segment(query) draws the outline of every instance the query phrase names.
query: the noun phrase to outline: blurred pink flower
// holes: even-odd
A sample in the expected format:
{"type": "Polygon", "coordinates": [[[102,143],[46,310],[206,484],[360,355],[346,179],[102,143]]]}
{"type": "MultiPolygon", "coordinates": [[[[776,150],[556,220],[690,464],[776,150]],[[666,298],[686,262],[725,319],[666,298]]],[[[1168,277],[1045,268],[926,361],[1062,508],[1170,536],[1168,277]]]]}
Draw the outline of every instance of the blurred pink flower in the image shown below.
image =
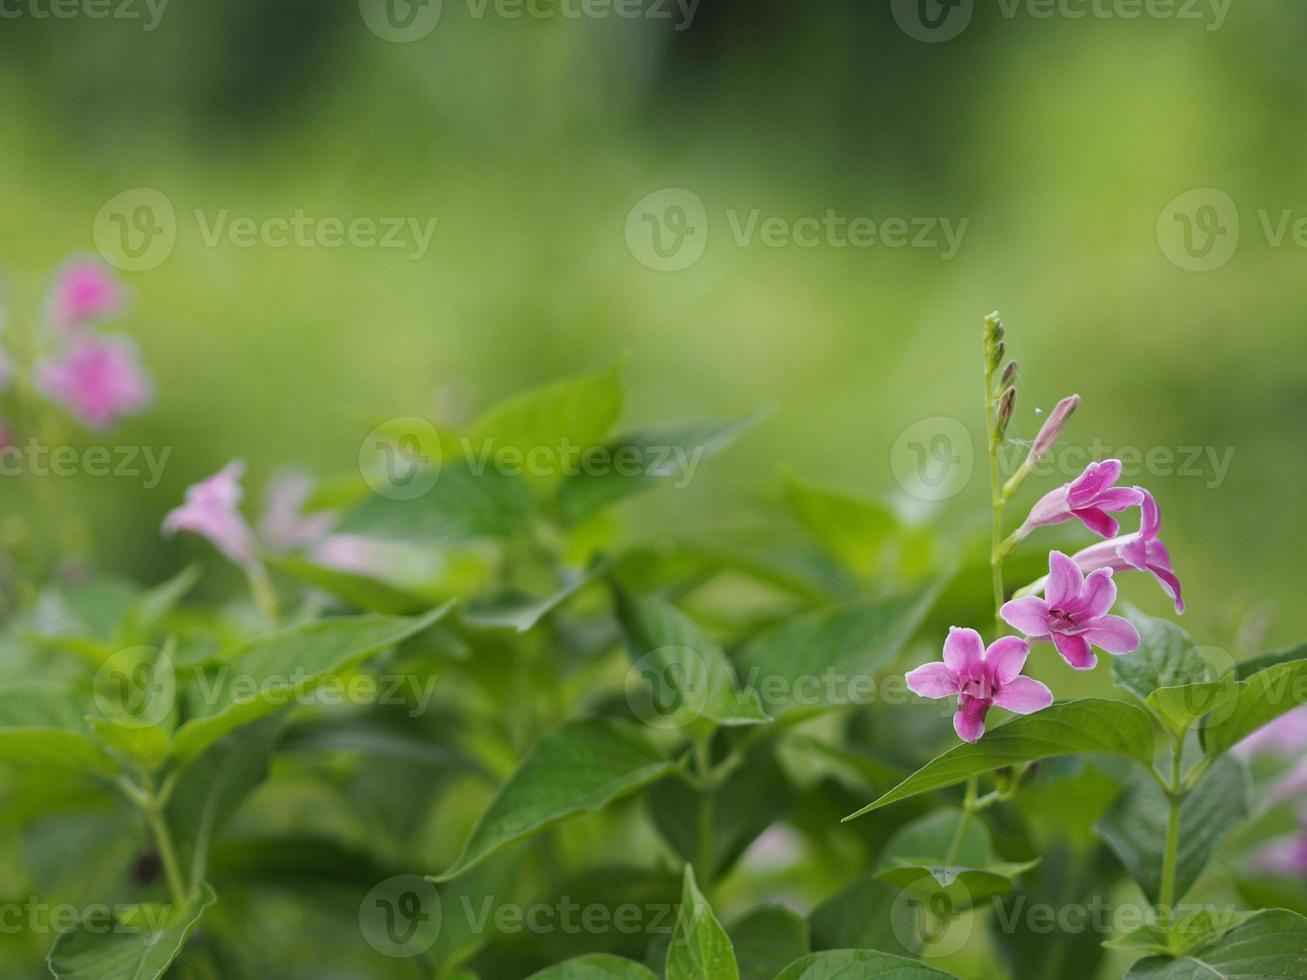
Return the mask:
{"type": "Polygon", "coordinates": [[[1307,704],[1289,711],[1253,732],[1234,747],[1233,752],[1246,760],[1259,753],[1271,753],[1289,757],[1301,756],[1307,749],[1307,704]]]}
{"type": "Polygon", "coordinates": [[[1073,481],[1048,493],[1035,504],[1016,535],[1022,538],[1035,528],[1059,524],[1077,518],[1090,530],[1104,537],[1112,537],[1118,533],[1120,524],[1107,513],[1122,510],[1142,502],[1138,489],[1113,486],[1123,470],[1120,461],[1110,459],[1097,463],[1091,463],[1080,476],[1073,481]]]}
{"type": "Polygon", "coordinates": [[[264,507],[258,526],[259,538],[274,552],[287,552],[318,542],[330,532],[337,519],[335,511],[304,512],[304,507],[313,491],[316,482],[311,476],[301,471],[287,469],[274,475],[265,492],[264,507]]]}
{"type": "Polygon", "coordinates": [[[1184,607],[1180,583],[1173,569],[1168,550],[1158,537],[1161,523],[1160,510],[1151,494],[1142,488],[1135,487],[1141,498],[1141,521],[1139,531],[1094,544],[1076,553],[1072,558],[1083,572],[1088,573],[1103,568],[1118,570],[1138,570],[1151,572],[1167,595],[1175,602],[1176,613],[1183,613],[1184,607]]]}
{"type": "Polygon", "coordinates": [[[951,627],[943,648],[943,662],[928,663],[906,674],[907,687],[919,696],[936,699],[958,696],[958,707],[954,717],[954,729],[962,740],[975,743],[984,734],[987,711],[995,705],[1020,714],[1027,714],[1049,706],[1053,700],[1052,692],[1043,684],[1031,678],[1020,676],[1029,652],[1029,644],[1019,637],[1009,636],[998,639],[986,649],[980,636],[975,630],[951,627]]]}
{"type": "Polygon", "coordinates": [[[1122,617],[1108,615],[1117,593],[1110,569],[1098,569],[1085,578],[1073,560],[1060,552],[1050,553],[1050,568],[1045,597],[1033,595],[1009,601],[1001,607],[1000,614],[1005,621],[1034,641],[1050,640],[1068,663],[1077,670],[1093,669],[1097,661],[1090,645],[1095,645],[1112,654],[1129,653],[1138,647],[1140,640],[1135,627],[1122,617]]]}
{"type": "Polygon", "coordinates": [[[1307,877],[1307,824],[1297,835],[1273,841],[1259,850],[1253,857],[1253,865],[1260,870],[1284,876],[1307,877]]]}
{"type": "Polygon", "coordinates": [[[49,398],[70,410],[83,424],[96,429],[108,427],[122,416],[140,411],[151,402],[152,387],[134,341],[122,336],[104,337],[90,333],[81,333],[71,338],[62,354],[38,363],[35,370],[37,387],[49,398]]]}
{"type": "Polygon", "coordinates": [[[168,537],[179,531],[197,534],[207,539],[233,562],[248,567],[257,564],[255,539],[252,531],[238,509],[244,494],[239,481],[244,474],[245,464],[240,460],[233,460],[219,472],[187,488],[184,503],[166,515],[162,525],[162,532],[168,537]]]}
{"type": "Polygon", "coordinates": [[[67,264],[58,274],[50,296],[50,322],[60,328],[93,322],[117,312],[121,303],[122,290],[112,272],[96,260],[80,259],[67,264]]]}

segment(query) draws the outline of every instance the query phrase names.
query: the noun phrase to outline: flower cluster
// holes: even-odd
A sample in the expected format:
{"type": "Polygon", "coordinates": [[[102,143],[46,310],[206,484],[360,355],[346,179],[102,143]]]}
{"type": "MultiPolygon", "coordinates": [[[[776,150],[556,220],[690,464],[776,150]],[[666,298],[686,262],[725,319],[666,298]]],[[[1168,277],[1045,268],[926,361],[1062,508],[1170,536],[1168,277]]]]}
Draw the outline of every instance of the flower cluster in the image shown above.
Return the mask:
{"type": "MultiPolygon", "coordinates": [[[[58,273],[46,301],[44,317],[27,345],[33,353],[30,365],[31,388],[45,398],[70,412],[83,426],[96,430],[106,429],[124,417],[141,411],[152,402],[152,385],[134,341],[125,335],[101,333],[97,326],[122,312],[125,292],[110,271],[94,259],[74,259],[58,273]]],[[[16,374],[7,351],[0,350],[0,391],[9,386],[16,374]]]]}
{"type": "MultiPolygon", "coordinates": [[[[1135,651],[1141,639],[1130,621],[1110,613],[1117,595],[1114,572],[1132,569],[1150,572],[1182,613],[1181,586],[1160,538],[1160,511],[1152,495],[1142,488],[1118,486],[1123,464],[1114,458],[1090,464],[1077,478],[1041,496],[1012,537],[1000,543],[997,528],[1003,505],[1059,438],[1064,424],[1081,403],[1078,395],[1061,400],[1038,434],[1023,465],[995,498],[996,526],[993,559],[996,570],[996,603],[1001,620],[1026,637],[1001,637],[986,649],[975,630],[952,628],[943,648],[943,663],[930,663],[906,674],[907,687],[920,696],[936,699],[957,696],[954,728],[963,741],[976,742],[983,734],[986,714],[993,704],[1024,715],[1050,705],[1054,696],[1044,684],[1019,676],[1032,643],[1049,642],[1074,670],[1089,670],[1097,666],[1095,647],[1117,656],[1135,651]],[[1025,588],[1009,601],[1001,602],[1001,564],[1004,556],[1036,529],[1076,521],[1105,540],[1068,556],[1058,551],[1049,553],[1049,575],[1025,588]],[[1133,507],[1140,508],[1140,530],[1122,536],[1115,514],[1133,507]]],[[[989,392],[989,384],[1004,359],[1002,329],[995,316],[986,322],[987,393],[991,397],[990,442],[994,482],[997,487],[997,446],[1003,439],[1016,401],[1016,362],[1009,363],[1001,375],[1002,392],[989,392]]]]}

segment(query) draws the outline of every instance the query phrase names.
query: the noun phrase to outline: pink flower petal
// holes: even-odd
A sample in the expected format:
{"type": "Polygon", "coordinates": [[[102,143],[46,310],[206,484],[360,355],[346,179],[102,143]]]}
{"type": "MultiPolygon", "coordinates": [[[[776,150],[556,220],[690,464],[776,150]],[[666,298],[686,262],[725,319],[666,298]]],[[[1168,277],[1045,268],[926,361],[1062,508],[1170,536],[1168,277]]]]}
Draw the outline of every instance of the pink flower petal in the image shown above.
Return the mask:
{"type": "Polygon", "coordinates": [[[1082,634],[1082,638],[1110,653],[1118,655],[1131,652],[1139,647],[1140,638],[1136,628],[1127,620],[1122,617],[1109,615],[1099,618],[1082,634]]]}
{"type": "Polygon", "coordinates": [[[957,677],[946,663],[932,662],[923,665],[909,672],[905,678],[909,690],[922,697],[936,699],[953,696],[959,692],[960,685],[957,677]]]}
{"type": "Polygon", "coordinates": [[[984,655],[984,643],[978,632],[972,629],[951,627],[943,649],[943,661],[960,681],[980,676],[984,655]]]}
{"type": "Polygon", "coordinates": [[[960,706],[954,715],[954,727],[957,734],[962,740],[971,743],[977,742],[984,733],[985,729],[984,721],[988,706],[984,701],[972,700],[965,706],[960,706]]]}
{"type": "Polygon", "coordinates": [[[1084,583],[1083,575],[1074,561],[1061,552],[1053,551],[1049,557],[1049,566],[1050,572],[1045,594],[1048,607],[1054,609],[1065,608],[1075,603],[1079,596],[1084,583]]]}
{"type": "Polygon", "coordinates": [[[1117,596],[1117,589],[1113,579],[1112,569],[1103,568],[1093,572],[1087,577],[1078,602],[1078,608],[1080,615],[1090,619],[1097,619],[1103,616],[1112,608],[1117,596]]]}
{"type": "Polygon", "coordinates": [[[1045,708],[1052,704],[1053,696],[1048,687],[1033,678],[1017,676],[1003,686],[994,696],[994,704],[1019,714],[1028,714],[1045,708]]]}
{"type": "Polygon", "coordinates": [[[1073,668],[1079,670],[1090,670],[1096,665],[1097,660],[1091,649],[1090,644],[1083,636],[1074,636],[1061,633],[1053,633],[1052,638],[1056,649],[1073,668]]]}
{"type": "Polygon", "coordinates": [[[1077,518],[1091,531],[1103,537],[1109,538],[1115,536],[1120,529],[1119,522],[1104,511],[1095,507],[1089,507],[1078,509],[1073,509],[1072,514],[1077,518]]]}
{"type": "Polygon", "coordinates": [[[986,663],[993,675],[1000,685],[1007,684],[1021,673],[1029,652],[1029,643],[1023,638],[1012,636],[1005,636],[992,643],[986,652],[986,663]]]}
{"type": "Polygon", "coordinates": [[[1018,599],[1010,600],[1001,607],[1000,612],[1001,618],[1011,626],[1030,637],[1044,637],[1050,632],[1047,602],[1038,596],[1028,596],[1018,599]]]}

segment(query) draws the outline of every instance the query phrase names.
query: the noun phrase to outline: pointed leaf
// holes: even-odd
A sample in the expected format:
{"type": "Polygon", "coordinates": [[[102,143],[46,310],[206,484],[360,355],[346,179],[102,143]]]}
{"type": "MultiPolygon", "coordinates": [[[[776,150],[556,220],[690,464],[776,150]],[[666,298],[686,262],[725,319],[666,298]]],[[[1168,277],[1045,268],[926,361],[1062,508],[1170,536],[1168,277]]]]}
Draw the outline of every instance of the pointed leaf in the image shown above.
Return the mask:
{"type": "Polygon", "coordinates": [[[1279,663],[1253,673],[1237,683],[1237,691],[1230,700],[1222,704],[1220,710],[1202,731],[1203,745],[1209,756],[1220,754],[1271,721],[1307,702],[1307,658],[1279,663]]]}
{"type": "Polygon", "coordinates": [[[739,980],[739,971],[731,941],[698,888],[692,865],[686,864],[682,897],[675,928],[668,947],[665,971],[665,980],[739,980]]]}
{"type": "Polygon", "coordinates": [[[948,978],[958,979],[953,975],[907,958],[865,949],[840,949],[811,954],[791,964],[777,976],[774,980],[942,980],[948,978]]]}
{"type": "Polygon", "coordinates": [[[547,968],[531,975],[527,980],[657,980],[656,975],[644,965],[631,960],[606,954],[591,954],[566,961],[547,968]]]}
{"type": "Polygon", "coordinates": [[[98,775],[113,776],[117,771],[117,765],[96,743],[87,732],[85,718],[90,701],[63,687],[32,685],[0,690],[0,762],[9,761],[32,765],[59,767],[98,775]]]}
{"type": "Polygon", "coordinates": [[[1125,975],[1125,980],[1248,980],[1304,980],[1307,976],[1307,919],[1295,913],[1283,910],[1260,911],[1229,931],[1217,942],[1178,958],[1154,956],[1136,962],[1125,975]]]}

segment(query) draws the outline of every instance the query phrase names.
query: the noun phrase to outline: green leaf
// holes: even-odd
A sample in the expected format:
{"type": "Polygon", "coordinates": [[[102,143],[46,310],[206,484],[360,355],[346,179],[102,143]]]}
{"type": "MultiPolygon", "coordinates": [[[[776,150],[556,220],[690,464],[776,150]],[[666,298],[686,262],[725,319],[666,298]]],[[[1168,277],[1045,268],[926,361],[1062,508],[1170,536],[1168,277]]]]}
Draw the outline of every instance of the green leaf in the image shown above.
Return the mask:
{"type": "Polygon", "coordinates": [[[1267,668],[1307,658],[1307,644],[1302,644],[1283,650],[1264,653],[1244,659],[1236,664],[1236,672],[1238,680],[1245,680],[1267,668]]]}
{"type": "Polygon", "coordinates": [[[570,574],[566,583],[549,595],[541,597],[518,590],[507,592],[490,598],[470,600],[462,609],[461,618],[464,623],[473,627],[489,629],[512,629],[519,633],[528,632],[542,619],[596,579],[605,569],[605,563],[597,562],[585,571],[570,574]]]}
{"type": "Polygon", "coordinates": [[[1013,718],[986,733],[978,743],[958,745],[924,766],[874,802],[845,818],[846,821],[903,799],[961,783],[969,777],[993,771],[1003,767],[1046,758],[1085,753],[1099,753],[1122,756],[1149,767],[1152,763],[1154,739],[1153,723],[1144,709],[1122,701],[1089,698],[1058,703],[1031,715],[1013,718]]]}
{"type": "Polygon", "coordinates": [[[1220,977],[1229,980],[1304,980],[1307,976],[1307,920],[1295,913],[1283,910],[1260,911],[1226,933],[1218,942],[1178,958],[1154,956],[1136,962],[1125,975],[1125,980],[1213,980],[1220,977]]]}
{"type": "Polygon", "coordinates": [[[430,608],[433,597],[418,594],[379,579],[320,565],[296,555],[269,556],[267,563],[275,570],[302,583],[323,591],[363,611],[388,615],[408,615],[430,608]]]}
{"type": "Polygon", "coordinates": [[[606,954],[593,954],[569,960],[533,974],[526,980],[657,980],[656,975],[646,967],[634,961],[606,954]]]}
{"type": "Polygon", "coordinates": [[[433,880],[440,882],[455,878],[487,857],[514,842],[523,840],[544,828],[579,813],[594,812],[672,772],[676,768],[631,724],[602,720],[570,721],[543,736],[499,791],[477,823],[455,864],[433,880]]]}
{"type": "Polygon", "coordinates": [[[896,953],[909,954],[916,951],[907,948],[898,936],[915,937],[920,933],[911,922],[904,923],[906,917],[915,917],[916,912],[897,900],[900,895],[896,889],[868,877],[854,882],[816,907],[809,916],[812,946],[814,950],[836,950],[860,948],[878,948],[896,953]]]}
{"type": "Polygon", "coordinates": [[[880,867],[904,863],[913,864],[942,864],[952,848],[961,824],[961,835],[952,861],[960,866],[978,868],[989,864],[992,856],[992,843],[989,831],[982,821],[970,818],[960,809],[950,808],[935,811],[899,829],[885,846],[879,860],[880,867]]]}
{"type": "Polygon", "coordinates": [[[574,464],[576,452],[601,443],[622,413],[624,390],[621,374],[623,365],[619,363],[612,368],[563,380],[510,397],[487,410],[471,427],[465,444],[470,456],[511,450],[523,457],[532,452],[532,478],[561,474],[565,466],[574,464]]]}
{"type": "Polygon", "coordinates": [[[632,596],[616,588],[618,617],[625,635],[635,679],[649,682],[653,702],[636,711],[647,723],[660,728],[679,728],[690,726],[710,732],[714,725],[749,725],[769,721],[752,691],[737,692],[734,672],[723,651],[691,619],[674,606],[653,597],[632,596]]]}
{"type": "Polygon", "coordinates": [[[1198,646],[1184,630],[1167,620],[1146,616],[1131,608],[1127,616],[1139,632],[1141,645],[1128,656],[1112,658],[1112,669],[1115,681],[1145,701],[1158,688],[1175,687],[1214,680],[1198,646]]]}
{"type": "Polygon", "coordinates": [[[589,465],[563,480],[558,489],[556,499],[561,517],[566,523],[575,524],[634,494],[661,484],[683,486],[693,479],[700,462],[721,452],[764,417],[764,412],[740,419],[668,423],[651,427],[616,439],[594,454],[589,465]]]}
{"type": "Polygon", "coordinates": [[[158,980],[177,957],[205,911],[216,900],[212,889],[205,884],[198,900],[171,921],[151,928],[137,929],[112,920],[108,914],[87,917],[77,926],[59,935],[48,957],[49,970],[60,980],[158,980]]]}
{"type": "MultiPolygon", "coordinates": [[[[724,875],[757,837],[776,821],[787,815],[798,802],[798,793],[779,764],[772,745],[764,743],[753,748],[739,765],[712,791],[712,875],[715,880],[724,875]]],[[[700,794],[682,779],[666,779],[651,787],[646,798],[651,815],[661,834],[685,861],[699,860],[699,825],[688,816],[698,811],[700,794]]]]}
{"type": "Polygon", "coordinates": [[[736,655],[736,665],[745,688],[758,692],[767,710],[774,716],[817,710],[845,703],[866,703],[875,698],[874,673],[894,659],[920,626],[944,585],[940,583],[884,598],[858,600],[849,604],[807,613],[782,622],[758,635],[736,655]]]}
{"type": "Polygon", "coordinates": [[[84,717],[88,706],[86,700],[64,687],[32,685],[0,690],[0,762],[9,761],[32,765],[64,768],[111,777],[117,773],[118,766],[87,733],[84,717]]]}
{"type": "Polygon", "coordinates": [[[728,931],[737,960],[740,980],[772,980],[785,966],[810,952],[807,921],[791,910],[779,905],[757,906],[734,923],[728,931]]]}
{"type": "Polygon", "coordinates": [[[1145,703],[1173,735],[1182,736],[1201,727],[1205,718],[1208,725],[1221,724],[1232,709],[1237,698],[1238,690],[1234,673],[1230,671],[1217,680],[1156,689],[1148,697],[1145,703]]]}
{"type": "Polygon", "coordinates": [[[441,467],[438,478],[426,493],[407,500],[372,493],[345,514],[338,528],[340,532],[424,545],[449,545],[473,541],[506,538],[522,532],[528,527],[534,512],[534,501],[525,480],[487,462],[483,468],[460,460],[441,467]]]}
{"type": "Polygon", "coordinates": [[[810,484],[788,475],[785,480],[787,502],[798,521],[830,553],[861,578],[870,578],[877,572],[884,548],[901,527],[897,516],[890,507],[878,501],[810,484]]]}
{"type": "Polygon", "coordinates": [[[693,867],[687,863],[684,872],[684,882],[681,903],[675,927],[667,952],[665,975],[666,980],[739,980],[739,971],[731,941],[696,884],[693,867]]]}
{"type": "Polygon", "coordinates": [[[161,620],[173,610],[199,580],[201,573],[199,565],[190,565],[172,577],[140,594],[135,600],[116,628],[118,646],[125,646],[135,642],[147,642],[150,633],[161,620]]]}
{"type": "Polygon", "coordinates": [[[931,908],[946,907],[954,913],[967,909],[986,899],[1007,894],[1015,885],[1014,879],[1037,866],[1039,860],[1025,862],[997,862],[981,868],[954,866],[902,864],[880,870],[873,875],[876,880],[911,894],[931,908]]]}
{"type": "Polygon", "coordinates": [[[1154,953],[1172,957],[1179,957],[1218,941],[1232,929],[1253,916],[1255,912],[1241,912],[1218,909],[1200,909],[1185,915],[1168,929],[1155,924],[1144,925],[1117,939],[1102,943],[1106,947],[1140,953],[1154,953]]]}
{"type": "MultiPolygon", "coordinates": [[[[1247,818],[1250,809],[1251,781],[1245,766],[1233,759],[1226,757],[1218,760],[1182,805],[1176,880],[1176,901],[1181,900],[1198,878],[1218,844],[1247,818]]],[[[1097,831],[1124,865],[1151,903],[1159,901],[1163,853],[1169,810],[1167,799],[1153,778],[1141,772],[1136,774],[1130,787],[1098,824],[1097,831]]]]}
{"type": "Polygon", "coordinates": [[[957,979],[954,975],[903,957],[866,949],[841,949],[814,953],[794,962],[776,976],[774,980],[920,980],[947,978],[957,979]]]}
{"type": "Polygon", "coordinates": [[[188,760],[232,730],[252,722],[309,693],[332,676],[430,627],[447,613],[453,603],[448,603],[418,618],[404,618],[373,615],[334,618],[290,628],[253,639],[224,655],[216,677],[201,675],[195,688],[207,713],[187,720],[174,734],[171,752],[181,762],[188,760]]]}
{"type": "Polygon", "coordinates": [[[1220,708],[1218,721],[1209,721],[1202,731],[1203,746],[1210,757],[1221,754],[1263,726],[1291,710],[1307,702],[1307,659],[1297,659],[1269,666],[1248,675],[1246,679],[1238,681],[1235,694],[1220,708]]]}

